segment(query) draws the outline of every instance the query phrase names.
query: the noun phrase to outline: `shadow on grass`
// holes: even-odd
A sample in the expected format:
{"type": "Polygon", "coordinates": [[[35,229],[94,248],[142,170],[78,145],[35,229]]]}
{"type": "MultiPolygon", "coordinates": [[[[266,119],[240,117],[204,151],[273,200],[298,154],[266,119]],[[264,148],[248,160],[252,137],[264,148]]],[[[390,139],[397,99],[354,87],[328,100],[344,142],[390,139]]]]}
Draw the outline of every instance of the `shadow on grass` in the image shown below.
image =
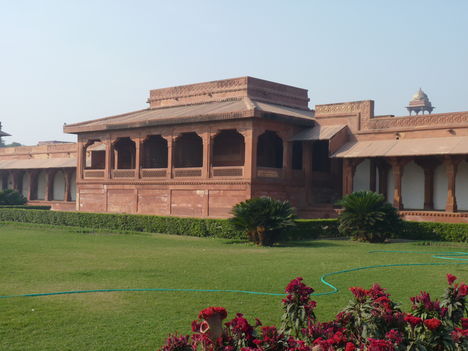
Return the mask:
{"type": "Polygon", "coordinates": [[[326,242],[319,240],[310,240],[306,241],[297,241],[283,242],[276,245],[274,246],[281,247],[298,247],[313,248],[328,247],[341,246],[339,242],[336,243],[327,241],[328,242],[326,242]]]}

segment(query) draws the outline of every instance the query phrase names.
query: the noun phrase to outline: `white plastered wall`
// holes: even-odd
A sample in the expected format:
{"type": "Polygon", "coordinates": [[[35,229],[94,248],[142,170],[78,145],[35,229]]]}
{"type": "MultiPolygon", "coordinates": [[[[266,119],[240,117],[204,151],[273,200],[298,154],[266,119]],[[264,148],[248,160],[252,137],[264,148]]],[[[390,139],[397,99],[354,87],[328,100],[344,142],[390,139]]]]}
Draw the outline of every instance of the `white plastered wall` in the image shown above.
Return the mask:
{"type": "Polygon", "coordinates": [[[434,171],[434,181],[433,198],[434,210],[445,210],[446,203],[447,197],[448,183],[445,165],[441,164],[434,171]]]}
{"type": "Polygon", "coordinates": [[[424,170],[413,161],[407,164],[404,168],[402,180],[402,197],[403,207],[406,209],[424,209],[424,170]]]}
{"type": "Polygon", "coordinates": [[[53,200],[57,200],[62,201],[64,200],[65,190],[65,180],[63,171],[59,171],[55,174],[53,184],[53,200]]]}
{"type": "Polygon", "coordinates": [[[46,173],[43,171],[41,171],[38,176],[37,183],[37,199],[40,200],[44,200],[45,198],[46,178],[46,173]]]}
{"type": "Polygon", "coordinates": [[[27,198],[28,196],[30,184],[30,176],[29,172],[25,172],[22,179],[22,192],[23,196],[27,198]]]}
{"type": "Polygon", "coordinates": [[[365,190],[370,190],[370,160],[366,159],[360,163],[356,168],[353,181],[353,192],[365,190]]]}
{"type": "Polygon", "coordinates": [[[465,160],[458,165],[458,169],[456,179],[455,191],[457,203],[458,210],[468,210],[468,164],[465,160]]]}
{"type": "Polygon", "coordinates": [[[72,201],[76,201],[76,173],[77,172],[73,171],[70,181],[70,193],[71,199],[72,201]]]}

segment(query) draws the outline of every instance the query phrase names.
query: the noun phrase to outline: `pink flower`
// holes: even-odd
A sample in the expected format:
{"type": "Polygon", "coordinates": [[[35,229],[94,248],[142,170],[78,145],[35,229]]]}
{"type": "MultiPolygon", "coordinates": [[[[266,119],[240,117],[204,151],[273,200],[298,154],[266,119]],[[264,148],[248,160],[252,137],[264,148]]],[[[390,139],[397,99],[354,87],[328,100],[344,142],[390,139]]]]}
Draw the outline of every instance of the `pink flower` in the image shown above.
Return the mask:
{"type": "Polygon", "coordinates": [[[433,331],[439,328],[441,325],[442,324],[440,320],[436,318],[431,318],[433,319],[428,319],[424,321],[424,325],[430,330],[433,331]]]}
{"type": "Polygon", "coordinates": [[[457,277],[449,273],[447,275],[447,280],[449,285],[452,285],[455,280],[457,280],[457,277]]]}

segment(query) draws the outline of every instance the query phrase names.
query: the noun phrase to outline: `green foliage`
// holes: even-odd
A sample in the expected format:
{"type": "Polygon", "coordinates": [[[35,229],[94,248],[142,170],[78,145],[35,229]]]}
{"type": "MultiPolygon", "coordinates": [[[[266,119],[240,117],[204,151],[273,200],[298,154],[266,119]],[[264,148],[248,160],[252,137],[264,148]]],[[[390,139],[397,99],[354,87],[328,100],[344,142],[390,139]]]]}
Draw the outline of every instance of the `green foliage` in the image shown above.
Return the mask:
{"type": "Polygon", "coordinates": [[[0,205],[0,209],[5,208],[28,209],[31,210],[50,210],[51,208],[51,206],[38,205],[0,205]]]}
{"type": "Polygon", "coordinates": [[[246,233],[251,241],[263,246],[270,246],[279,240],[281,235],[290,227],[294,226],[295,211],[288,201],[275,200],[270,197],[261,197],[251,199],[241,202],[234,206],[231,212],[233,216],[230,221],[234,228],[242,231],[246,233]]]}
{"type": "Polygon", "coordinates": [[[10,189],[5,189],[7,190],[0,191],[0,205],[24,205],[27,201],[27,199],[20,193],[14,190],[10,189]]]}
{"type": "Polygon", "coordinates": [[[360,191],[348,195],[338,202],[338,205],[342,206],[343,210],[339,217],[339,230],[343,235],[350,236],[358,240],[372,242],[383,242],[395,233],[400,229],[401,221],[395,208],[385,201],[384,196],[370,191],[360,191]]]}
{"type": "Polygon", "coordinates": [[[142,215],[116,214],[76,212],[67,212],[40,210],[30,211],[25,209],[9,208],[0,208],[0,221],[6,221],[56,225],[63,226],[75,226],[83,228],[105,229],[109,230],[126,231],[133,231],[185,235],[203,237],[215,237],[235,239],[240,238],[241,234],[233,229],[229,224],[227,220],[217,219],[185,218],[142,215]]]}
{"type": "Polygon", "coordinates": [[[402,234],[397,236],[408,239],[419,240],[450,241],[463,242],[468,242],[468,224],[464,223],[449,223],[427,222],[419,222],[405,221],[401,233],[402,234]]]}
{"type": "Polygon", "coordinates": [[[288,230],[287,235],[283,238],[287,240],[295,241],[300,240],[308,240],[322,238],[331,238],[340,236],[338,229],[338,221],[335,219],[296,219],[295,221],[296,225],[288,230]]]}

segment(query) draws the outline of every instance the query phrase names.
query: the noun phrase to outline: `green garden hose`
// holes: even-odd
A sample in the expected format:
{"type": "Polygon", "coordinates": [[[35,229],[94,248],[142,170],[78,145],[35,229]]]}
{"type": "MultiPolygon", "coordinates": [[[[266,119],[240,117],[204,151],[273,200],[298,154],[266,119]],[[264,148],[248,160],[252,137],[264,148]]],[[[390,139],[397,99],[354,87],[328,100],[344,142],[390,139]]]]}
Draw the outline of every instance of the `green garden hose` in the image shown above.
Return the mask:
{"type": "MultiPolygon", "coordinates": [[[[321,293],[314,293],[313,296],[321,296],[335,294],[341,291],[336,287],[328,282],[325,278],[335,275],[363,270],[370,269],[392,267],[419,266],[423,266],[460,265],[468,265],[468,253],[466,252],[435,252],[413,251],[375,250],[368,253],[400,253],[423,254],[433,254],[431,257],[444,260],[457,261],[455,262],[412,263],[396,264],[387,264],[366,266],[337,271],[323,274],[320,278],[321,282],[333,290],[321,293]],[[460,258],[464,256],[467,258],[460,258]]],[[[237,293],[257,295],[280,296],[284,296],[284,293],[276,293],[236,290],[204,289],[149,288],[143,289],[106,289],[84,290],[64,291],[60,292],[38,293],[11,295],[0,296],[0,298],[27,297],[33,297],[46,296],[91,293],[114,292],[146,292],[150,291],[157,292],[204,292],[227,293],[237,293]]]]}

